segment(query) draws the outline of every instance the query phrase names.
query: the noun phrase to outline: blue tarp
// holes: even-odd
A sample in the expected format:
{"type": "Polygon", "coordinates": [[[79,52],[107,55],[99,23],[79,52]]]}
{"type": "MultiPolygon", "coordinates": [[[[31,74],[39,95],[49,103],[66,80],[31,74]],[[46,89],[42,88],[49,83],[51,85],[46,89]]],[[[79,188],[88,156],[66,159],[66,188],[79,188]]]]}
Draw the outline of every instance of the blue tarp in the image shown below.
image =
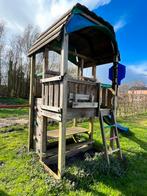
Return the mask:
{"type": "Polygon", "coordinates": [[[92,22],[84,17],[83,17],[79,14],[73,14],[70,19],[66,25],[66,29],[67,33],[71,33],[87,27],[95,26],[99,26],[98,25],[92,22]]]}

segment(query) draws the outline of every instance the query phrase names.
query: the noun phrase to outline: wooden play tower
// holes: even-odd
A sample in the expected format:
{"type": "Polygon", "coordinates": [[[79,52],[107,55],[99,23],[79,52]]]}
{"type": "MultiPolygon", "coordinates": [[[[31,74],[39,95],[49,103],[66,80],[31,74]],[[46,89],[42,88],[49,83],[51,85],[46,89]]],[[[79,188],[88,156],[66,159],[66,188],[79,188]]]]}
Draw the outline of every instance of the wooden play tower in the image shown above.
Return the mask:
{"type": "Polygon", "coordinates": [[[66,158],[72,156],[81,151],[86,151],[92,147],[94,142],[93,137],[93,122],[94,117],[99,117],[100,121],[103,142],[107,159],[109,164],[109,154],[105,138],[103,122],[103,116],[113,114],[113,121],[112,126],[110,126],[112,138],[117,140],[116,142],[119,149],[119,155],[122,156],[119,143],[117,131],[115,128],[115,112],[117,97],[117,67],[120,57],[113,27],[108,23],[80,4],[77,4],[61,18],[43,33],[39,37],[33,45],[28,54],[31,62],[30,67],[30,100],[29,123],[29,150],[34,150],[39,156],[41,162],[49,173],[58,179],[64,174],[66,158]],[[113,78],[112,85],[106,85],[102,84],[96,80],[96,67],[107,63],[113,63],[113,78]],[[50,51],[53,51],[61,55],[60,71],[56,72],[48,68],[50,51]],[[36,59],[36,54],[43,53],[42,78],[39,85],[36,81],[35,71],[36,59]],[[69,63],[73,63],[78,67],[77,76],[72,78],[67,72],[69,63]],[[77,126],[77,118],[85,118],[89,120],[89,130],[77,126]],[[52,131],[48,130],[48,122],[51,119],[59,123],[59,129],[52,131]],[[85,68],[91,68],[92,72],[92,78],[84,77],[83,73],[85,68]],[[57,168],[55,172],[48,166],[54,162],[57,164],[57,168]],[[84,134],[84,141],[80,141],[76,136],[80,134],[84,134]],[[74,122],[72,127],[68,127],[66,123],[73,120],[74,122]],[[41,94],[38,96],[37,89],[41,86],[41,94]]]}

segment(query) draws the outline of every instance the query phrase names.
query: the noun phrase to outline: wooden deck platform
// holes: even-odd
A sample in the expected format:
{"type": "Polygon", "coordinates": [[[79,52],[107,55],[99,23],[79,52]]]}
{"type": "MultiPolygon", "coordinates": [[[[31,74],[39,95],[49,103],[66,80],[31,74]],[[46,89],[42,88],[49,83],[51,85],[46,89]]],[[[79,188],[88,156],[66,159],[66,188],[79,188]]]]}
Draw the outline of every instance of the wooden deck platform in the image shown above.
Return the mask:
{"type": "MultiPolygon", "coordinates": [[[[66,137],[81,133],[88,133],[88,130],[84,128],[80,127],[69,127],[71,128],[67,128],[66,131],[66,137]]],[[[58,139],[59,135],[59,130],[51,130],[53,131],[48,131],[47,133],[48,139],[55,138],[53,139],[58,139]]]]}

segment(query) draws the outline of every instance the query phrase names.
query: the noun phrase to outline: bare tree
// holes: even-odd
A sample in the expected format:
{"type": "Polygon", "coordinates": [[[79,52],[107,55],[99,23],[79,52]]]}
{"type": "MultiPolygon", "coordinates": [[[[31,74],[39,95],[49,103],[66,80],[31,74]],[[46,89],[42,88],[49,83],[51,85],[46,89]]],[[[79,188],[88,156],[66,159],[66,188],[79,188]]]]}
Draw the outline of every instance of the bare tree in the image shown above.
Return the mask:
{"type": "Polygon", "coordinates": [[[2,54],[4,47],[4,38],[5,30],[5,26],[4,22],[0,22],[0,86],[2,82],[2,54]]]}
{"type": "Polygon", "coordinates": [[[24,60],[23,64],[24,63],[23,65],[25,70],[26,75],[30,74],[29,73],[29,61],[27,57],[29,49],[30,49],[32,45],[35,41],[39,35],[40,31],[38,27],[33,27],[32,25],[28,25],[24,30],[24,31],[21,37],[22,41],[22,49],[24,57],[23,61],[24,60]]]}

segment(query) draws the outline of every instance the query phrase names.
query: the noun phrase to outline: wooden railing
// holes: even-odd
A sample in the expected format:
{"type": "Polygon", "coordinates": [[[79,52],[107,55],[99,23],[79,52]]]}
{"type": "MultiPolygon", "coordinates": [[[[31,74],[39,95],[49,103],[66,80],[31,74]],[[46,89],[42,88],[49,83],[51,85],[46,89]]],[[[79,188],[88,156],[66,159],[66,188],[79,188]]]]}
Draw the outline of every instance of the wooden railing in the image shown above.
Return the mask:
{"type": "Polygon", "coordinates": [[[42,82],[42,100],[43,106],[42,104],[42,109],[47,110],[53,111],[55,112],[59,112],[61,111],[60,104],[60,84],[62,77],[60,76],[54,76],[56,77],[46,78],[41,80],[42,82]]]}
{"type": "Polygon", "coordinates": [[[101,87],[100,92],[101,96],[100,97],[101,103],[101,107],[104,108],[112,108],[113,103],[113,99],[115,95],[115,94],[114,90],[113,90],[111,85],[105,84],[101,84],[100,87],[101,85],[100,89],[101,87]]]}

